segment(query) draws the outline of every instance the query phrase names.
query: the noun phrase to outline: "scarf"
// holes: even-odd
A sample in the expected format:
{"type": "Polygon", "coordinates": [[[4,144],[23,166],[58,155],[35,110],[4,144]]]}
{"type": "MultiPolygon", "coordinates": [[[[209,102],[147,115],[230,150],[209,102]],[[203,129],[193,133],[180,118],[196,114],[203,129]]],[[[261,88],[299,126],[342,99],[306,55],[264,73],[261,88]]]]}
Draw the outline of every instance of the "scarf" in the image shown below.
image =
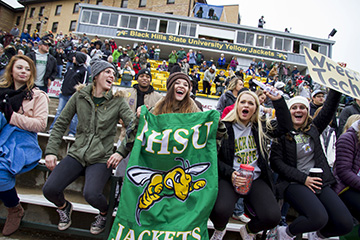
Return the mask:
{"type": "Polygon", "coordinates": [[[14,112],[18,112],[20,108],[22,105],[23,100],[26,99],[31,100],[32,98],[33,92],[28,90],[26,85],[23,86],[17,90],[14,90],[14,85],[9,86],[11,87],[5,88],[0,88],[0,101],[6,100],[6,101],[10,102],[11,105],[14,112]]]}

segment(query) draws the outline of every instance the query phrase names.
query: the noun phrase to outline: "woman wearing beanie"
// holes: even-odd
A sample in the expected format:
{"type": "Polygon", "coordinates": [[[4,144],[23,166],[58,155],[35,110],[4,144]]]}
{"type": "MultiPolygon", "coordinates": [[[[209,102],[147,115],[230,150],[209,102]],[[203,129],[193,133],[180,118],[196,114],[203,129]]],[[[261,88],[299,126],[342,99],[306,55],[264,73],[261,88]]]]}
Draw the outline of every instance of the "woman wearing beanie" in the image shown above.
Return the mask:
{"type": "Polygon", "coordinates": [[[301,96],[297,96],[289,100],[288,104],[293,124],[293,130],[273,142],[271,152],[270,160],[272,169],[279,174],[276,185],[277,189],[278,198],[283,199],[291,205],[300,215],[287,227],[281,226],[277,228],[278,239],[292,239],[298,234],[309,232],[309,239],[320,239],[343,235],[351,231],[352,227],[352,218],[350,213],[344,204],[334,191],[329,186],[337,181],[332,174],[320,142],[320,135],[332,119],[337,107],[342,94],[331,89],[323,107],[323,108],[313,120],[309,113],[309,103],[307,99],[301,96]],[[322,171],[322,177],[312,177],[309,174],[311,168],[320,168],[322,171]]]}
{"type": "Polygon", "coordinates": [[[43,188],[43,193],[46,198],[57,206],[60,219],[58,226],[58,230],[65,230],[70,227],[71,223],[72,204],[65,199],[63,192],[65,188],[79,177],[83,173],[85,173],[85,184],[83,192],[86,201],[100,212],[96,219],[92,224],[90,230],[91,234],[99,234],[104,230],[106,221],[106,214],[108,210],[108,206],[106,198],[103,194],[103,189],[111,174],[111,169],[107,163],[121,158],[120,153],[113,153],[114,139],[118,122],[121,118],[126,126],[134,119],[134,115],[124,98],[122,92],[112,93],[112,87],[115,77],[115,68],[111,63],[94,58],[91,62],[91,70],[93,83],[87,86],[83,85],[79,85],[76,92],[70,99],[58,118],[53,128],[46,148],[45,155],[46,166],[52,171],[43,188]],[[77,126],[76,137],[75,141],[69,150],[68,155],[57,164],[58,159],[57,155],[62,139],[63,135],[75,114],[77,114],[79,122],[77,126]]]}
{"type": "MultiPolygon", "coordinates": [[[[360,149],[359,145],[360,139],[360,120],[356,120],[347,131],[340,136],[336,143],[336,159],[334,167],[334,174],[338,182],[333,186],[334,191],[336,192],[346,205],[351,212],[353,217],[360,221],[360,179],[359,175],[360,163],[360,149]]],[[[357,234],[360,238],[360,229],[357,234]]],[[[347,123],[350,121],[348,119],[347,123]]]]}
{"type": "Polygon", "coordinates": [[[0,183],[0,200],[8,210],[7,218],[1,234],[7,236],[13,233],[19,228],[21,220],[24,215],[24,210],[21,205],[15,186],[15,179],[16,175],[29,171],[35,167],[41,158],[42,152],[38,144],[36,133],[45,130],[47,122],[49,100],[46,93],[34,87],[34,80],[36,77],[36,68],[33,62],[29,57],[22,55],[17,55],[12,57],[5,70],[4,75],[0,82],[0,183]]]}
{"type": "MultiPolygon", "coordinates": [[[[280,210],[274,195],[274,189],[268,162],[269,154],[268,146],[272,137],[279,137],[287,132],[291,129],[291,118],[284,99],[280,94],[274,96],[264,90],[264,93],[271,99],[276,110],[277,121],[266,120],[261,118],[260,109],[260,103],[256,93],[249,91],[242,91],[238,96],[236,100],[234,109],[230,111],[222,121],[224,122],[228,133],[228,138],[223,140],[218,156],[219,180],[218,191],[218,196],[210,218],[214,225],[215,230],[211,240],[221,240],[226,232],[226,226],[234,210],[235,204],[241,196],[244,200],[244,203],[247,208],[253,210],[247,212],[251,219],[246,225],[240,228],[240,234],[244,240],[250,240],[254,239],[257,232],[273,228],[280,222],[280,210]],[[240,195],[235,191],[235,187],[239,188],[246,186],[246,179],[237,172],[241,164],[250,164],[254,169],[254,176],[251,188],[246,195],[240,195]]],[[[274,92],[275,88],[271,87],[274,92]]]]}

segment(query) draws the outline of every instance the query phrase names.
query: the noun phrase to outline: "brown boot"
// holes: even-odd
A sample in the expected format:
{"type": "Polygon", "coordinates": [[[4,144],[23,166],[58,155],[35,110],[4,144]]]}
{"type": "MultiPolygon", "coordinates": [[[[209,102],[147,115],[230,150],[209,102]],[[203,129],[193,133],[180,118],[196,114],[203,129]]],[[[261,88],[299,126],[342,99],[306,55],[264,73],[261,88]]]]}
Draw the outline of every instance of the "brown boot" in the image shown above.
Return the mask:
{"type": "Polygon", "coordinates": [[[20,225],[21,220],[24,215],[24,210],[21,205],[20,202],[18,205],[12,208],[8,208],[8,215],[3,229],[2,233],[4,236],[8,236],[15,232],[19,227],[20,225]]]}

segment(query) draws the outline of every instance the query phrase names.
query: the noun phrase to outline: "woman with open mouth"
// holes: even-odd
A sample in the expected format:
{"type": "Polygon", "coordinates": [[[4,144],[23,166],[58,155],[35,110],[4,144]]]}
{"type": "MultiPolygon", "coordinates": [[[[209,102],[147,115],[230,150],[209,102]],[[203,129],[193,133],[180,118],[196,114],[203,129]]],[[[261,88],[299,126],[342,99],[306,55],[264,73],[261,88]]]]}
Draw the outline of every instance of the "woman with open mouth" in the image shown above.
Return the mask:
{"type": "Polygon", "coordinates": [[[58,229],[62,231],[68,229],[71,225],[72,204],[64,197],[64,189],[79,177],[83,173],[85,173],[85,184],[83,192],[86,201],[93,207],[99,210],[99,213],[89,229],[92,234],[98,234],[105,230],[106,218],[108,207],[107,200],[103,193],[103,189],[111,175],[113,163],[118,161],[122,156],[118,152],[113,153],[113,144],[118,121],[122,119],[126,127],[135,117],[125,99],[125,94],[120,91],[113,94],[112,89],[112,85],[115,79],[115,68],[113,64],[99,59],[93,59],[91,62],[91,70],[93,83],[88,85],[78,85],[76,93],[69,100],[55,123],[48,142],[45,153],[46,166],[52,171],[43,188],[43,194],[48,200],[56,205],[60,218],[58,229]],[[75,140],[68,152],[68,155],[57,164],[58,158],[58,150],[61,143],[62,137],[75,114],[77,114],[79,122],[76,133],[75,140]]]}
{"type": "Polygon", "coordinates": [[[276,233],[279,239],[293,239],[297,234],[308,233],[308,239],[321,239],[344,235],[352,230],[352,217],[345,205],[337,195],[331,188],[330,185],[336,182],[329,166],[320,141],[320,135],[330,122],[335,114],[341,95],[338,91],[330,90],[322,109],[313,120],[309,113],[310,109],[309,101],[305,97],[297,96],[289,100],[288,105],[291,115],[293,125],[293,129],[275,141],[272,145],[270,161],[272,169],[280,175],[276,183],[278,198],[283,199],[291,205],[300,215],[288,226],[280,226],[276,229],[276,233]],[[310,169],[314,168],[323,175],[317,176],[310,175],[310,169]]]}
{"type": "MultiPolygon", "coordinates": [[[[240,197],[244,197],[244,202],[247,210],[247,214],[252,220],[239,229],[242,239],[250,240],[254,239],[257,232],[275,227],[280,222],[280,210],[274,195],[273,183],[271,177],[271,172],[268,162],[269,153],[268,148],[271,138],[280,136],[290,130],[292,126],[291,122],[291,118],[284,99],[279,93],[275,96],[266,91],[263,92],[271,99],[276,110],[277,122],[268,120],[262,119],[260,113],[260,103],[256,93],[249,91],[244,91],[239,94],[236,100],[234,108],[223,120],[227,129],[228,138],[223,140],[218,156],[219,166],[219,190],[216,202],[210,218],[214,225],[215,230],[211,240],[221,240],[226,232],[226,225],[234,210],[235,204],[240,197]],[[241,164],[248,164],[254,167],[254,179],[251,187],[247,195],[240,195],[235,191],[235,187],[241,187],[246,185],[246,178],[240,176],[238,170],[241,164]]],[[[275,88],[271,87],[272,91],[276,91],[275,88]]]]}

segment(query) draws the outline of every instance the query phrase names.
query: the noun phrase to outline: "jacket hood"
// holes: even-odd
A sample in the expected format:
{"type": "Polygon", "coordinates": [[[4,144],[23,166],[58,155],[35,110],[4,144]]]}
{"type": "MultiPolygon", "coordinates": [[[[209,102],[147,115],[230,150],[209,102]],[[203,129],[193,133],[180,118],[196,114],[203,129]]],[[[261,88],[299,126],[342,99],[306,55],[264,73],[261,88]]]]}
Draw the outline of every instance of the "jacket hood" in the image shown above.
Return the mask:
{"type": "MultiPolygon", "coordinates": [[[[87,84],[79,84],[75,86],[76,91],[80,92],[81,91],[82,91],[90,95],[92,94],[93,84],[85,85],[87,84]]],[[[105,92],[104,97],[110,100],[111,96],[116,97],[124,97],[128,95],[124,92],[125,91],[119,90],[114,93],[112,89],[110,89],[106,94],[105,92]]]]}

